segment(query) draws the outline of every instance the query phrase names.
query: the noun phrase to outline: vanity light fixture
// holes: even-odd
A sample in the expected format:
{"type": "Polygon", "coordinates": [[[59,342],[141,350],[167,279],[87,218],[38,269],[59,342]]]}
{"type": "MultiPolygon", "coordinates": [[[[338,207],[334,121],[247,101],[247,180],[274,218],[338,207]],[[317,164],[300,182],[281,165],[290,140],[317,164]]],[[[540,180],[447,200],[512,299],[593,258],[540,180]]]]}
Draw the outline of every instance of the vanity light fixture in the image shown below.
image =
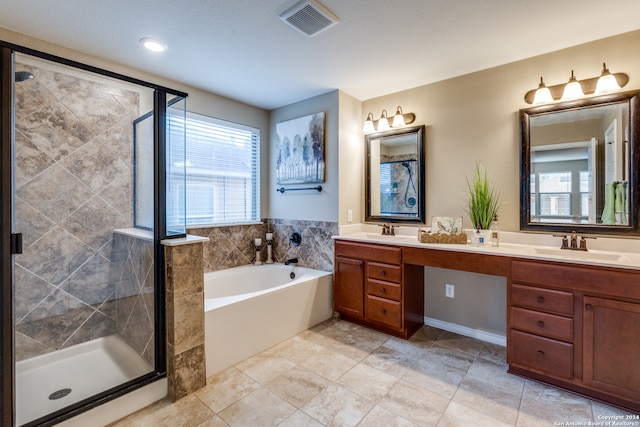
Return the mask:
{"type": "Polygon", "coordinates": [[[392,127],[400,127],[405,126],[405,122],[401,106],[398,106],[395,114],[393,118],[392,127]]]}
{"type": "Polygon", "coordinates": [[[368,114],[363,127],[363,133],[370,133],[376,131],[382,131],[387,130],[391,127],[397,128],[413,123],[415,120],[415,113],[404,113],[401,106],[398,106],[391,125],[389,125],[387,111],[383,109],[380,119],[374,121],[372,113],[368,113],[368,114]]]}
{"type": "Polygon", "coordinates": [[[597,95],[614,92],[620,90],[621,88],[617,81],[615,75],[611,74],[605,63],[603,63],[603,70],[601,75],[598,79],[597,85],[595,90],[595,94],[597,95]]]}
{"type": "Polygon", "coordinates": [[[580,84],[575,77],[573,69],[571,72],[571,76],[569,80],[564,89],[563,94],[561,100],[564,101],[571,100],[579,98],[584,97],[584,93],[580,84]]]}
{"type": "Polygon", "coordinates": [[[367,119],[365,121],[363,128],[363,132],[366,133],[374,132],[375,130],[373,117],[372,113],[368,113],[367,119]]]}
{"type": "Polygon", "coordinates": [[[564,101],[576,99],[591,95],[600,95],[614,92],[619,90],[627,84],[629,80],[629,76],[624,73],[611,73],[604,62],[601,76],[581,80],[577,80],[572,69],[570,80],[565,84],[555,85],[546,87],[541,76],[539,88],[531,90],[526,93],[524,98],[527,103],[532,104],[540,104],[551,103],[559,100],[564,101]],[[549,96],[545,95],[546,90],[548,90],[549,96]]]}
{"type": "Polygon", "coordinates": [[[539,86],[537,90],[535,91],[535,95],[533,100],[533,104],[541,104],[553,102],[553,98],[549,89],[545,84],[541,76],[539,86]]]}
{"type": "Polygon", "coordinates": [[[153,52],[157,52],[158,53],[163,52],[167,50],[167,45],[156,39],[148,37],[145,37],[140,39],[140,43],[147,49],[153,52]]]}
{"type": "Polygon", "coordinates": [[[387,111],[383,108],[380,119],[378,121],[377,130],[380,131],[388,130],[390,128],[387,116],[387,111]]]}

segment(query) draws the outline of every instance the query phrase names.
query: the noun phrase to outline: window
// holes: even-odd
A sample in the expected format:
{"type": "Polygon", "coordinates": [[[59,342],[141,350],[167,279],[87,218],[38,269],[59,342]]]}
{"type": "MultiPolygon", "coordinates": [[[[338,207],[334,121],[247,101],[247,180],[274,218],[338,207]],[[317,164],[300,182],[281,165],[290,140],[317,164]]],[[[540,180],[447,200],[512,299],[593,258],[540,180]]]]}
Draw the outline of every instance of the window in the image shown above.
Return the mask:
{"type": "Polygon", "coordinates": [[[589,171],[579,171],[580,202],[580,212],[581,216],[585,217],[589,216],[590,205],[592,200],[590,185],[590,175],[589,171]]]}
{"type": "Polygon", "coordinates": [[[571,172],[555,172],[551,173],[539,173],[540,201],[540,214],[543,216],[571,216],[571,189],[572,183],[571,176],[571,172]]]}
{"type": "Polygon", "coordinates": [[[260,180],[259,155],[260,137],[258,129],[197,114],[188,112],[186,118],[186,154],[185,158],[186,180],[186,191],[176,191],[174,197],[181,199],[186,197],[186,204],[177,199],[175,205],[177,210],[174,214],[181,218],[185,218],[187,226],[203,226],[255,222],[260,220],[260,180]]]}

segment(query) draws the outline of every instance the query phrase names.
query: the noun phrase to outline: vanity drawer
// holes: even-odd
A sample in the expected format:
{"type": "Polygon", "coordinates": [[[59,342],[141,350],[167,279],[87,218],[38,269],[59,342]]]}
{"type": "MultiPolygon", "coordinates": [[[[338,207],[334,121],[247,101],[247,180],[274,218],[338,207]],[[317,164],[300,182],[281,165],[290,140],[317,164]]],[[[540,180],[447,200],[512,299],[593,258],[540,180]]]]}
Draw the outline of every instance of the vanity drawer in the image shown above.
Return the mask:
{"type": "Polygon", "coordinates": [[[372,279],[367,279],[367,294],[389,299],[400,301],[402,292],[400,284],[393,283],[372,279]]]}
{"type": "Polygon", "coordinates": [[[402,267],[393,265],[371,262],[367,263],[367,277],[369,278],[399,283],[401,282],[401,277],[402,273],[401,268],[402,267]]]}
{"type": "Polygon", "coordinates": [[[518,331],[511,330],[509,344],[512,348],[510,364],[516,365],[523,368],[537,371],[545,375],[550,375],[569,379],[573,378],[573,345],[571,344],[518,331]]]}
{"type": "Polygon", "coordinates": [[[510,307],[510,327],[523,331],[552,338],[568,341],[573,341],[573,319],[546,313],[515,307],[510,307]]]}
{"type": "Polygon", "coordinates": [[[367,298],[365,312],[365,316],[367,320],[388,326],[396,330],[400,329],[402,325],[401,310],[401,306],[400,302],[389,300],[384,298],[380,298],[372,295],[368,295],[367,298]]]}
{"type": "Polygon", "coordinates": [[[573,316],[573,294],[569,292],[553,290],[523,285],[511,284],[510,291],[510,304],[542,311],[569,316],[573,316]]]}
{"type": "Polygon", "coordinates": [[[357,242],[352,242],[336,241],[334,247],[335,256],[340,256],[354,258],[383,263],[399,265],[401,264],[402,254],[401,248],[387,245],[382,245],[368,244],[357,242]]]}

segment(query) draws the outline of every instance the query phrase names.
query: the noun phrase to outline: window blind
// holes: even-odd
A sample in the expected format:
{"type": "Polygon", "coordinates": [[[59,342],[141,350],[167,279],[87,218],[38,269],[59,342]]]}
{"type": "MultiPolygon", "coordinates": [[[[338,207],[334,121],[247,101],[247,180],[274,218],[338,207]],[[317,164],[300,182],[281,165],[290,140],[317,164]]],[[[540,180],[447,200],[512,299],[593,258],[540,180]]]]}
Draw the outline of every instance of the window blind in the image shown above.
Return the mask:
{"type": "Polygon", "coordinates": [[[186,175],[185,191],[176,191],[176,197],[186,198],[186,203],[175,203],[179,211],[181,206],[186,206],[186,212],[175,212],[180,217],[185,217],[187,226],[201,226],[253,222],[260,220],[260,134],[258,129],[243,125],[225,121],[202,115],[188,112],[186,118],[186,153],[184,157],[184,167],[186,175]]]}

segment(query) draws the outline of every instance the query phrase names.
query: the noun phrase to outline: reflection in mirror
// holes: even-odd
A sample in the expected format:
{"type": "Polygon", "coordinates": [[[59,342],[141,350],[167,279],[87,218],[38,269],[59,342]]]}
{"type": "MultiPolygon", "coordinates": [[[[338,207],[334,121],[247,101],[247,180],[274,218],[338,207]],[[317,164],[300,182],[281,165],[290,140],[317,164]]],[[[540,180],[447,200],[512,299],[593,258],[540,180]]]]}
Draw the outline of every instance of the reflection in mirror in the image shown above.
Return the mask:
{"type": "Polygon", "coordinates": [[[638,165],[632,160],[637,158],[637,93],[626,93],[567,103],[530,108],[520,112],[522,129],[521,200],[521,229],[531,229],[622,234],[637,232],[638,224],[636,218],[637,206],[638,165]]]}
{"type": "Polygon", "coordinates": [[[424,223],[424,168],[423,164],[424,153],[423,148],[424,126],[418,126],[365,135],[367,150],[366,172],[367,176],[366,195],[367,200],[366,211],[366,221],[399,222],[424,223]]]}

